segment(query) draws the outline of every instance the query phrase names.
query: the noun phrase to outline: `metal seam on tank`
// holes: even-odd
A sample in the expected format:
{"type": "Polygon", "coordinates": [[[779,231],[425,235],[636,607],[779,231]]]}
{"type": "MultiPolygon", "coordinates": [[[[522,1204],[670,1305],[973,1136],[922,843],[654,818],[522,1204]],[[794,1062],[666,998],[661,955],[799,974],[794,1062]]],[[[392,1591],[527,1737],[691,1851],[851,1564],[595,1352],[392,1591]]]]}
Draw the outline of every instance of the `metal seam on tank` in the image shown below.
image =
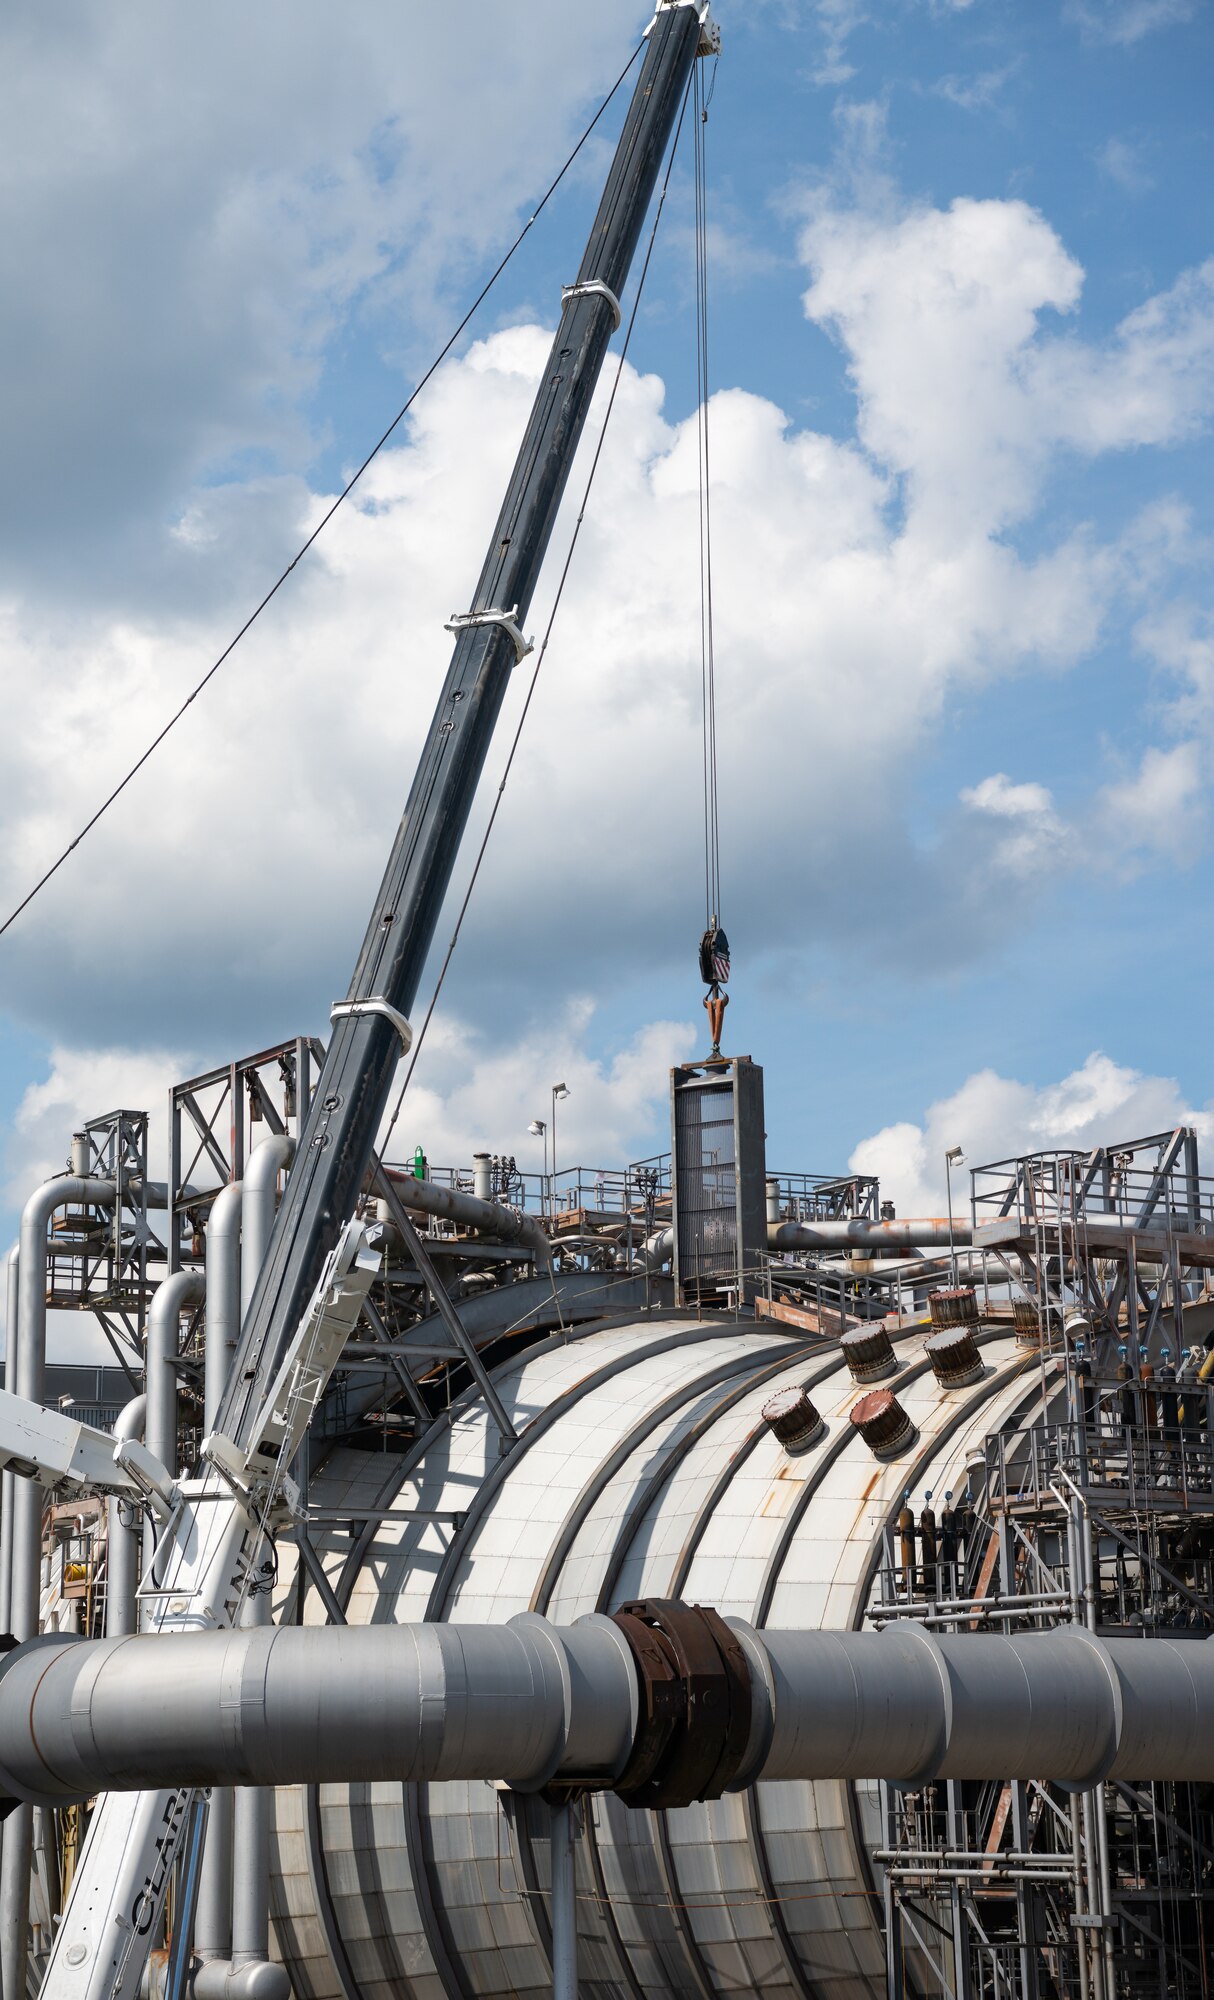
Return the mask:
{"type": "MultiPolygon", "coordinates": [[[[700,1377],[676,1391],[636,1423],[586,1483],[566,1515],[531,1598],[530,1609],[545,1613],[566,1561],[587,1516],[640,1444],[682,1405],[723,1376],[719,1373],[700,1377]]],[[[638,1505],[647,1510],[653,1495],[667,1483],[672,1472],[696,1441],[731,1407],[746,1396],[768,1376],[801,1359],[806,1349],[803,1344],[768,1361],[771,1349],[752,1351],[734,1361],[734,1368],[747,1376],[672,1443],[659,1468],[647,1479],[641,1497],[621,1524],[612,1555],[611,1583],[600,1585],[595,1608],[601,1611],[617,1576],[621,1559],[635,1537],[638,1505]]],[[[644,1995],[609,1899],[591,1814],[585,1814],[583,1840],[600,1894],[611,1943],[619,1955],[619,1969],[638,2000],[644,1995]]],[[[530,1829],[525,1817],[520,1817],[517,1832],[523,1866],[534,1870],[530,1829]]]]}
{"type": "MultiPolygon", "coordinates": [[[[320,1920],[327,1941],[333,1931],[342,1941],[342,1955],[353,1983],[346,2000],[365,2000],[361,1983],[355,1978],[331,1884],[318,1785],[309,1787],[305,1823],[309,1870],[318,1887],[323,1883],[326,1903],[320,1920]]],[[[390,1504],[443,1429],[449,1429],[459,1403],[442,1414],[393,1470],[376,1493],[375,1510],[390,1504]]],[[[346,1611],[368,1549],[380,1524],[371,1515],[346,1560],[334,1593],[342,1610],[346,1611]]],[[[414,1879],[413,1883],[424,1941],[432,1959],[436,1977],[445,1984],[442,1957],[426,1917],[423,1890],[414,1879]]],[[[406,1845],[408,1850],[408,1810],[405,1804],[406,1845]]],[[[382,1928],[390,1931],[395,1928],[385,1923],[382,1928]]],[[[414,1873],[410,1852],[410,1873],[414,1873]]]]}
{"type": "MultiPolygon", "coordinates": [[[[478,1488],[472,1505],[450,1544],[439,1567],[424,1614],[425,1622],[440,1622],[455,1575],[488,1506],[522,1456],[574,1405],[633,1365],[705,1339],[705,1327],[699,1323],[639,1349],[631,1349],[608,1364],[577,1381],[540,1411],[520,1437],[511,1452],[490,1469],[478,1488]]],[[[443,1904],[436,1896],[432,1831],[428,1812],[423,1813],[422,1794],[430,1789],[420,1782],[405,1788],[405,1825],[407,1858],[427,1945],[435,1956],[436,1932],[443,1944],[443,1955],[450,1969],[450,1982],[440,1968],[438,1972],[453,2000],[475,2000],[460,1976],[455,1946],[443,1904]]],[[[519,1357],[520,1371],[527,1366],[527,1355],[519,1357]]]]}
{"type": "Polygon", "coordinates": [[[577,1382],[558,1399],[546,1405],[520,1435],[513,1449],[489,1469],[472,1499],[438,1569],[424,1615],[426,1623],[441,1620],[456,1573],[488,1509],[523,1456],[576,1404],[626,1370],[678,1348],[726,1337],[725,1327],[716,1332],[696,1323],[641,1350],[631,1350],[577,1382]]]}
{"type": "MultiPolygon", "coordinates": [[[[811,1481],[807,1481],[790,1513],[768,1561],[756,1603],[753,1622],[760,1630],[765,1624],[783,1567],[804,1517],[827,1472],[833,1468],[853,1439],[853,1434],[845,1427],[823,1454],[811,1481]]],[[[743,1796],[746,1822],[757,1865],[773,1899],[776,1893],[757,1787],[750,1787],[743,1796]]],[[[904,1369],[898,1377],[900,1385],[916,1381],[932,1371],[927,1357],[904,1369]]],[[[857,1869],[863,1879],[868,1876],[865,1845],[860,1841],[857,1852],[857,1869]]],[[[806,1972],[804,1990],[815,1997],[817,1989],[806,1972]]],[[[1006,1337],[1002,1330],[987,1335],[980,1344],[1006,1337]]],[[[852,1789],[844,1788],[850,1815],[852,1789]]],[[[853,1817],[853,1842],[856,1823],[853,1817]]]]}
{"type": "MultiPolygon", "coordinates": [[[[378,1510],[394,1501],[405,1483],[445,1432],[450,1432],[455,1420],[480,1402],[478,1387],[472,1382],[449,1409],[439,1413],[412,1448],[397,1461],[376,1494],[375,1505],[347,1557],[333,1592],[343,1611],[347,1609],[354,1588],[379,1528],[378,1510]]],[[[365,2000],[360,1982],[356,1979],[346,1948],[330,1880],[318,1788],[310,1785],[304,1818],[305,1844],[310,1877],[324,1898],[318,1905],[326,1942],[331,1935],[342,1939],[341,1954],[350,1980],[345,2000],[365,2000]]],[[[445,1978],[433,1946],[434,1930],[427,1922],[425,1900],[430,1883],[419,1883],[410,1841],[410,1815],[404,1795],[402,1801],[411,1883],[418,1906],[423,1938],[434,1962],[435,1977],[445,1978]]],[[[569,1346],[569,1339],[552,1335],[514,1359],[519,1372],[539,1358],[569,1346]]],[[[608,1329],[588,1326],[574,1340],[608,1329]]],[[[629,1324],[623,1315],[618,1324],[629,1324]]]]}
{"type": "Polygon", "coordinates": [[[773,1372],[783,1364],[784,1356],[774,1360],[777,1350],[771,1347],[744,1352],[727,1363],[686,1382],[646,1412],[620,1440],[583,1485],[562,1521],[533,1592],[529,1608],[544,1614],[568,1556],[590,1512],[635,1451],[669,1417],[676,1415],[681,1407],[726,1378],[742,1374],[773,1357],[773,1372]]]}
{"type": "MultiPolygon", "coordinates": [[[[767,1433],[761,1422],[734,1454],[724,1470],[713,1483],[680,1550],[669,1589],[671,1595],[678,1596],[705,1526],[735,1475],[767,1433]]],[[[638,1503],[626,1521],[617,1543],[607,1575],[601,1585],[595,1609],[605,1611],[618,1580],[619,1572],[650,1502],[647,1496],[643,1513],[638,1503]]],[[[805,2000],[815,2000],[805,1983],[799,1960],[790,1947],[785,1952],[778,1934],[775,1940],[792,1973],[793,1983],[802,1993],[805,2000]]],[[[837,1349],[832,1351],[829,1361],[808,1378],[808,1386],[815,1387],[839,1371],[840,1359],[837,1349]]],[[[752,1381],[730,1395],[717,1409],[717,1420],[758,1385],[752,1381]]],[[[773,1931],[783,1926],[783,1918],[773,1901],[769,1906],[773,1916],[773,1931]]],[[[596,1838],[593,1842],[598,1875],[607,1893],[596,1838]]],[[[760,1882],[769,1898],[774,1894],[773,1885],[760,1874],[760,1882]]],[[[660,1484],[665,1484],[670,1470],[663,1467],[660,1484]]],[[[686,1913],[680,1912],[681,1921],[686,1921],[686,1913]]],[[[672,1898],[677,1906],[682,1898],[672,1898]]]]}
{"type": "MultiPolygon", "coordinates": [[[[763,1349],[739,1355],[723,1370],[718,1367],[683,1384],[646,1413],[626,1432],[581,1488],[558,1529],[529,1602],[530,1611],[546,1614],[552,1595],[574,1543],[592,1510],[634,1453],[661,1424],[678,1415],[686,1404],[724,1379],[726,1374],[750,1371],[773,1350],[763,1349]]],[[[519,1815],[517,1826],[510,1824],[511,1840],[517,1839],[522,1872],[529,1879],[535,1875],[535,1859],[531,1847],[531,1831],[526,1815],[519,1815]]],[[[541,1933],[551,1969],[551,1927],[546,1907],[539,1901],[535,1910],[536,1926],[541,1933]]],[[[783,1366],[784,1356],[772,1363],[774,1369],[783,1366]]]]}
{"type": "MultiPolygon", "coordinates": [[[[821,1453],[811,1476],[804,1483],[769,1556],[751,1620],[757,1628],[762,1630],[780,1574],[799,1527],[825,1477],[853,1441],[855,1433],[845,1424],[821,1453]]],[[[751,1786],[742,1796],[748,1841],[754,1867],[770,1899],[770,1910],[781,1912],[777,1920],[799,1969],[797,1985],[807,2000],[817,2000],[818,1988],[805,1966],[779,1905],[764,1826],[758,1808],[757,1787],[751,1786]]],[[[904,1371],[898,1379],[903,1384],[931,1371],[926,1360],[904,1371]]]]}
{"type": "MultiPolygon", "coordinates": [[[[817,1989],[809,1979],[787,1924],[776,1891],[765,1840],[754,1836],[752,1803],[754,1787],[750,1787],[742,1797],[742,1808],[747,1827],[747,1840],[752,1863],[766,1902],[765,1908],[774,1942],[792,1984],[805,2000],[817,2000],[817,1989]]],[[[760,1443],[771,1434],[761,1421],[711,1487],[680,1549],[669,1587],[675,1597],[681,1593],[708,1524],[741,1466],[746,1463],[760,1443]]],[[[816,1388],[846,1365],[836,1347],[827,1366],[812,1374],[806,1386],[816,1388]]]]}
{"type": "Polygon", "coordinates": [[[319,1786],[311,1785],[304,1788],[304,1808],[303,1821],[305,1857],[317,1915],[321,1931],[339,1987],[345,2000],[361,2000],[361,1987],[354,1974],[333,1903],[326,1855],[319,1825],[320,1811],[319,1786]]]}
{"type": "MultiPolygon", "coordinates": [[[[344,1564],[333,1594],[344,1612],[381,1523],[376,1517],[380,1507],[389,1505],[444,1432],[450,1431],[456,1418],[479,1401],[479,1391],[473,1382],[448,1410],[441,1412],[414,1445],[395,1465],[376,1493],[375,1505],[344,1564]]],[[[331,1887],[318,1787],[310,1786],[305,1817],[305,1836],[310,1876],[325,1892],[320,1924],[328,1942],[331,1933],[342,1940],[342,1956],[351,1981],[345,2000],[364,2000],[361,1984],[354,1976],[331,1887]]],[[[433,1961],[435,1976],[446,1983],[439,1952],[436,1948],[437,1910],[433,1927],[427,1921],[426,1901],[430,1882],[418,1882],[410,1838],[409,1787],[402,1787],[402,1807],[411,1880],[424,1940],[433,1961]]],[[[551,1339],[519,1358],[520,1367],[562,1343],[551,1339]]],[[[394,1927],[387,1923],[387,1911],[382,1909],[386,1931],[394,1935],[394,1927]]]]}
{"type": "MultiPolygon", "coordinates": [[[[556,1544],[560,1550],[560,1558],[550,1573],[542,1576],[543,1591],[537,1585],[529,1609],[544,1611],[584,1519],[616,1474],[650,1433],[671,1416],[675,1416],[688,1400],[721,1378],[719,1367],[682,1384],[654,1410],[650,1410],[632,1426],[584,1486],[560,1527],[556,1544]],[[605,1466],[611,1469],[600,1478],[605,1466]],[[573,1533],[565,1536],[571,1523],[573,1533]]],[[[517,1841],[520,1872],[528,1884],[539,1881],[526,1811],[521,1813],[516,1824],[507,1823],[513,1845],[517,1841]]],[[[544,1901],[539,1895],[528,1899],[528,1914],[536,1932],[536,1943],[552,1969],[552,1929],[544,1901]]],[[[636,1366],[679,1343],[672,1341],[628,1354],[627,1367],[636,1366]]],[[[772,1352],[769,1348],[761,1348],[756,1353],[733,1359],[735,1368],[748,1368],[772,1352]]],[[[606,1897],[606,1880],[602,1880],[602,1869],[597,1851],[592,1862],[596,1884],[606,1897]]],[[[608,1899],[606,1905],[613,1940],[618,1940],[623,1953],[625,1948],[608,1899]]],[[[559,1415],[569,1409],[573,1398],[566,1396],[548,1406],[559,1415]]],[[[597,1386],[601,1388],[620,1370],[601,1370],[597,1386]]],[[[513,1451],[505,1462],[507,1476],[518,1453],[513,1451]]],[[[696,1345],[704,1336],[704,1326],[696,1325],[696,1345]]],[[[575,1384],[580,1392],[593,1386],[591,1377],[586,1384],[575,1384]]],[[[727,1328],[720,1328],[720,1334],[708,1333],[708,1340],[724,1336],[727,1328]]],[[[630,1967],[625,1957],[623,1969],[630,1983],[630,1967]]],[[[784,1366],[784,1355],[771,1366],[784,1366]]],[[[584,1816],[584,1826],[590,1829],[590,1816],[584,1816]]],[[[550,1550],[546,1572],[552,1561],[554,1550],[550,1550]]],[[[736,1336],[736,1328],[730,1324],[730,1336],[736,1336]]],[[[531,1438],[529,1429],[524,1436],[531,1438]]],[[[503,1477],[499,1484],[507,1484],[503,1477]]]]}
{"type": "MultiPolygon", "coordinates": [[[[718,1404],[675,1442],[665,1460],[650,1477],[622,1524],[596,1598],[595,1609],[601,1613],[607,1610],[622,1568],[645,1516],[679,1464],[706,1437],[717,1422],[771,1375],[779,1373],[784,1365],[782,1361],[752,1380],[735,1386],[718,1404]]],[[[760,1425],[744,1442],[727,1468],[725,1479],[714,1482],[713,1493],[726,1490],[736,1468],[765,1433],[760,1425]]],[[[789,1363],[821,1351],[815,1347],[801,1350],[788,1357],[789,1363]]],[[[829,1373],[835,1372],[836,1363],[810,1378],[814,1387],[829,1373]]]]}
{"type": "MultiPolygon", "coordinates": [[[[782,1371],[784,1360],[731,1390],[708,1415],[682,1436],[646,1484],[622,1524],[596,1598],[595,1610],[606,1612],[617,1585],[620,1572],[649,1509],[678,1466],[722,1418],[764,1382],[764,1377],[782,1371]]],[[[679,1596],[679,1581],[706,1522],[737,1471],[767,1433],[761,1422],[738,1448],[722,1473],[713,1481],[676,1561],[676,1579],[670,1586],[670,1595],[679,1596]],[[689,1553],[688,1542],[691,1535],[697,1536],[689,1553]]],[[[608,1897],[602,1857],[592,1816],[586,1815],[585,1838],[600,1893],[604,1900],[608,1921],[623,1957],[623,1965],[635,2000],[646,2000],[608,1897]]],[[[838,1353],[834,1351],[828,1364],[809,1377],[809,1386],[815,1387],[838,1370],[838,1353]]],[[[815,2000],[802,1980],[799,1962],[791,1952],[783,1954],[794,1968],[793,1983],[803,1993],[803,2000],[815,2000]]],[[[820,1340],[792,1353],[789,1362],[822,1353],[820,1340]]],[[[771,1895],[771,1883],[762,1884],[765,1894],[771,1895]]],[[[770,1905],[779,1923],[783,1923],[779,1911],[770,1905]]]]}
{"type": "MultiPolygon", "coordinates": [[[[988,1402],[1014,1381],[1015,1377],[1039,1357],[1029,1355],[1017,1358],[1002,1372],[969,1387],[982,1393],[969,1396],[966,1403],[918,1456],[906,1482],[915,1486],[941,1446],[947,1445],[977,1408],[988,1402]]],[[[885,1533],[895,1520],[899,1501],[896,1496],[891,1502],[853,1596],[847,1619],[847,1629],[857,1630],[880,1561],[885,1533]]],[[[874,1896],[878,1893],[870,1852],[861,1827],[856,1782],[845,1780],[843,1786],[855,1852],[859,1859],[861,1872],[874,1896]]],[[[980,1346],[1008,1336],[1005,1327],[976,1337],[980,1346]]],[[[1018,1413],[1036,1394],[1038,1385],[1034,1384],[1026,1397],[1012,1407],[1018,1413]]]]}

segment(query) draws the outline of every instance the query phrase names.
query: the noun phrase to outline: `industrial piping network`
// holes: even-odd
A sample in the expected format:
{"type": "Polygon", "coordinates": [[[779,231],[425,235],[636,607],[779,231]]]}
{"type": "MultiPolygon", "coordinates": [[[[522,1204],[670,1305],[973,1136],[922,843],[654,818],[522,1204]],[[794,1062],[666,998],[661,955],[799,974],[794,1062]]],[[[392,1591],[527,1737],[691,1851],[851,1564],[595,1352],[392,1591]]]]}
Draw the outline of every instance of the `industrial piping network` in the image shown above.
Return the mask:
{"type": "Polygon", "coordinates": [[[1078,1792],[1113,1779],[1214,1780],[1214,1646],[1202,1639],[1099,1639],[1078,1627],[1016,1635],[933,1635],[912,1624],[875,1632],[767,1631],[671,1600],[652,1600],[560,1627],[530,1612],[501,1625],[286,1627],[85,1641],[52,1634],[11,1652],[0,1671],[0,1781],[10,1798],[47,1807],[113,1790],[371,1781],[500,1780],[521,1791],[612,1789],[635,1807],[677,1806],[770,1779],[880,1778],[915,1788],[933,1779],[1047,1778],[1078,1792]]]}

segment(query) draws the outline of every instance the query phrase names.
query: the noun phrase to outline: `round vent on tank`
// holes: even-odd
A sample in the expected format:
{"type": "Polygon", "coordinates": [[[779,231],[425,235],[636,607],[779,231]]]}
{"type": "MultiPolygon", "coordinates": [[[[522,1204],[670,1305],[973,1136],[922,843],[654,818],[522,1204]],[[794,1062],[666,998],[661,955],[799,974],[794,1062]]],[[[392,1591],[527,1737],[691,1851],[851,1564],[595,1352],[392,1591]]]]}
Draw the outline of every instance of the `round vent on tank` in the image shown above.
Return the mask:
{"type": "Polygon", "coordinates": [[[974,1334],[966,1329],[954,1329],[933,1334],[925,1342],[925,1350],[937,1381],[944,1388],[956,1388],[968,1386],[981,1380],[984,1370],[980,1352],[974,1334]]]}
{"type": "Polygon", "coordinates": [[[977,1325],[979,1316],[976,1294],[972,1287],[962,1286],[938,1290],[929,1294],[929,1307],[933,1326],[939,1329],[977,1325]]]}
{"type": "Polygon", "coordinates": [[[762,1416],[770,1431],[789,1453],[804,1451],[816,1442],[826,1430],[824,1421],[804,1388],[794,1385],[779,1390],[762,1406],[762,1416]]]}
{"type": "Polygon", "coordinates": [[[884,1390],[870,1392],[856,1403],[849,1414],[851,1423],[878,1459],[892,1458],[911,1446],[917,1435],[916,1428],[892,1392],[884,1390]]]}
{"type": "Polygon", "coordinates": [[[840,1342],[841,1351],[854,1380],[859,1383],[876,1382],[896,1372],[899,1363],[884,1326],[859,1328],[843,1335],[840,1342]]]}

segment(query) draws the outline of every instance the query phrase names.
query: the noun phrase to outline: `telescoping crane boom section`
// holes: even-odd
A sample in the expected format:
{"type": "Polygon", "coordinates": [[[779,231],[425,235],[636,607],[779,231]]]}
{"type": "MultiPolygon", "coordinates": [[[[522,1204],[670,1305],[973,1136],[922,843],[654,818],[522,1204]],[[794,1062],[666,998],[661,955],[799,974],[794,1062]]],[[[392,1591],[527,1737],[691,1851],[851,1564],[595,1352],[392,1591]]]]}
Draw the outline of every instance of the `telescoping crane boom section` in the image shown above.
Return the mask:
{"type": "Polygon", "coordinates": [[[245,1325],[219,1427],[239,1441],[248,1434],[284,1341],[297,1323],[340,1229],[355,1208],[391,1084],[400,1043],[390,1011],[409,1015],[510,675],[519,655],[518,633],[527,614],[619,308],[639,234],[697,54],[708,41],[707,8],[691,0],[663,0],[650,27],[645,56],[576,281],[564,293],[562,315],[469,611],[463,622],[344,1004],[334,1021],[329,1050],[245,1325]]]}
{"type": "MultiPolygon", "coordinates": [[[[151,1629],[165,1633],[237,1624],[249,1595],[265,1585],[257,1570],[266,1526],[290,1518],[294,1496],[285,1472],[371,1279],[361,1232],[350,1222],[365,1179],[412,1005],[512,669],[525,650],[521,633],[609,343],[640,232],[697,57],[716,46],[707,8],[700,0],[658,0],[636,85],[577,278],[564,292],[560,322],[469,612],[454,621],[455,649],[345,1001],[335,1008],[331,1041],[240,1341],[215,1433],[203,1443],[203,1475],[159,1495],[169,1514],[143,1592],[151,1629]]],[[[107,1796],[95,1812],[50,1957],[44,1990],[51,2000],[135,2000],[184,1827],[201,1828],[184,1790],[107,1796]]],[[[25,1917],[5,1863],[6,1970],[24,1964],[25,1917]]],[[[32,1452],[53,1482],[88,1441],[54,1438],[32,1452]]],[[[20,1410],[7,1415],[29,1437],[20,1410]]]]}

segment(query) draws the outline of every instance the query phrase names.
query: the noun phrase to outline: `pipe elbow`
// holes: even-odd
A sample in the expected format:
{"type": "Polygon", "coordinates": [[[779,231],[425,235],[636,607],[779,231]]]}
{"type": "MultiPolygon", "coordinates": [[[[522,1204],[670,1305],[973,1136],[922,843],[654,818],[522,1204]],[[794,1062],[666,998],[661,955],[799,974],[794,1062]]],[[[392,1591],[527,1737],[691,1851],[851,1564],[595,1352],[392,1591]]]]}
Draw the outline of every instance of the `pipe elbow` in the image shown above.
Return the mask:
{"type": "Polygon", "coordinates": [[[673,1254],[674,1242],[674,1227],[666,1227],[650,1236],[636,1254],[635,1267],[644,1272],[652,1273],[660,1270],[673,1254]]]}
{"type": "Polygon", "coordinates": [[[207,1220],[205,1232],[208,1246],[219,1241],[228,1242],[239,1238],[241,1225],[243,1183],[238,1180],[228,1184],[221,1189],[212,1204],[207,1220]]]}
{"type": "Polygon", "coordinates": [[[258,1959],[236,1964],[229,1960],[205,1961],[195,1971],[192,1982],[193,2000],[291,2000],[291,1989],[289,1977],[283,1964],[265,1959],[258,1959]]]}
{"type": "Polygon", "coordinates": [[[244,1174],[243,1191],[254,1196],[275,1188],[279,1174],[293,1163],[296,1147],[294,1138],[287,1134],[271,1134],[261,1141],[250,1153],[244,1174]]]}

